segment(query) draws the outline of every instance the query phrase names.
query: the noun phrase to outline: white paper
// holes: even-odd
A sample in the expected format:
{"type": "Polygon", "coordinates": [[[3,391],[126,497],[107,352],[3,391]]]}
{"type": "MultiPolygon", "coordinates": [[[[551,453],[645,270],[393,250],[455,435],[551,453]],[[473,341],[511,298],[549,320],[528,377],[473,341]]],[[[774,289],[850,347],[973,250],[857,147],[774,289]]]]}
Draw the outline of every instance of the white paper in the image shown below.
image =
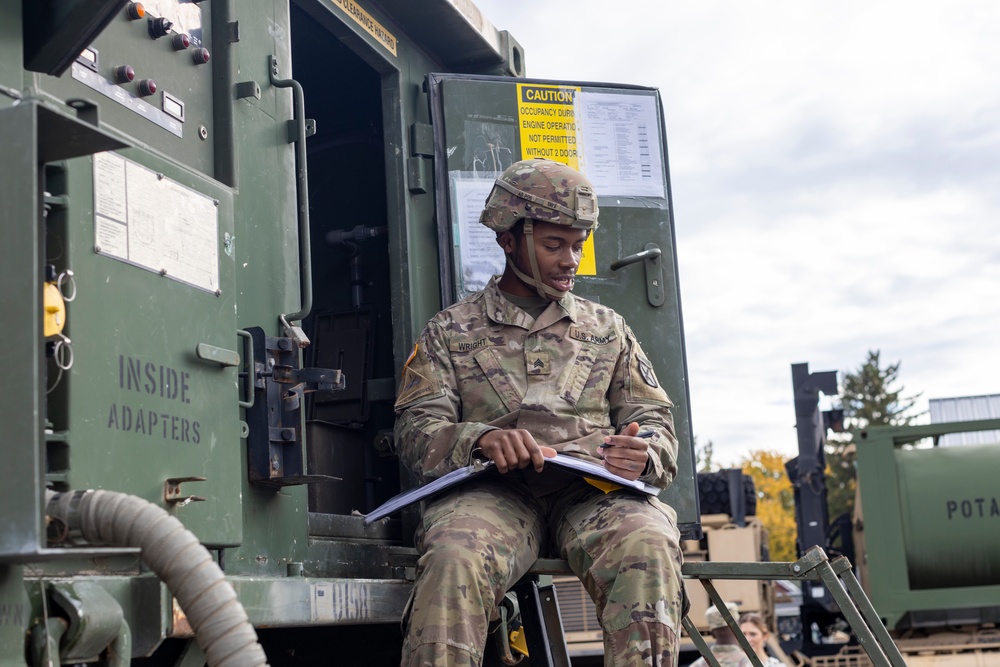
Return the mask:
{"type": "Polygon", "coordinates": [[[483,178],[466,177],[453,173],[451,177],[453,235],[457,246],[456,259],[457,287],[460,294],[465,295],[482,289],[493,275],[502,273],[505,261],[503,252],[496,241],[496,233],[479,222],[486,200],[495,182],[495,177],[483,178]]]}
{"type": "Polygon", "coordinates": [[[582,136],[583,169],[601,197],[612,196],[665,197],[661,142],[659,135],[659,118],[655,96],[581,92],[577,97],[576,115],[578,130],[582,136]]]}
{"type": "MultiPolygon", "coordinates": [[[[424,485],[401,493],[388,500],[365,517],[364,524],[369,524],[392,514],[411,504],[434,496],[446,490],[463,483],[470,479],[493,469],[495,465],[493,461],[485,461],[462,467],[424,485]]],[[[661,490],[657,487],[637,480],[628,480],[610,472],[602,466],[573,456],[558,454],[553,458],[546,458],[542,474],[547,466],[558,468],[575,474],[616,484],[624,489],[657,497],[661,490]]]]}

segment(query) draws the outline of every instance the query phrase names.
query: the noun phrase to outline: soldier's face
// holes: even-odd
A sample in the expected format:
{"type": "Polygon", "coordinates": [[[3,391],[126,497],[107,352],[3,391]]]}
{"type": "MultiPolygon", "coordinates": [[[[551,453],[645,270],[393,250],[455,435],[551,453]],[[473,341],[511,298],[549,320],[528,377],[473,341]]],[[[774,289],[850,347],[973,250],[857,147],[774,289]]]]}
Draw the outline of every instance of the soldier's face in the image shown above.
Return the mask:
{"type": "MultiPolygon", "coordinates": [[[[550,223],[537,221],[533,225],[533,232],[532,236],[539,273],[538,277],[544,284],[564,293],[571,291],[574,285],[575,275],[580,263],[584,244],[590,231],[550,223]]],[[[528,275],[532,275],[531,266],[527,247],[528,237],[522,233],[504,232],[499,240],[505,252],[509,254],[518,269],[528,275]]],[[[534,287],[525,284],[525,295],[535,294],[534,287]]]]}

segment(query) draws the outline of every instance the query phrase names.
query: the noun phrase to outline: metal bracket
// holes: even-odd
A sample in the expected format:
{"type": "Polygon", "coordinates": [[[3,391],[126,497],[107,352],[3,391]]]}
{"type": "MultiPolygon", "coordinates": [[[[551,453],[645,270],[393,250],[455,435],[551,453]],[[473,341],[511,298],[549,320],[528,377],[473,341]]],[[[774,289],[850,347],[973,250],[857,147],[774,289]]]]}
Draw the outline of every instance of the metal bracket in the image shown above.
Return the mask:
{"type": "Polygon", "coordinates": [[[192,502],[205,501],[206,498],[199,496],[184,496],[181,490],[181,484],[185,482],[206,481],[206,477],[190,476],[192,477],[170,478],[166,479],[164,483],[164,500],[169,504],[174,504],[178,507],[182,507],[192,502]]]}
{"type": "Polygon", "coordinates": [[[328,391],[343,390],[345,386],[345,378],[341,370],[337,369],[309,368],[296,368],[281,366],[274,366],[272,373],[272,380],[287,384],[303,384],[306,391],[328,391]]]}
{"type": "Polygon", "coordinates": [[[302,419],[303,398],[306,392],[343,390],[346,386],[344,374],[339,369],[299,368],[300,347],[292,338],[266,336],[260,327],[251,327],[247,331],[251,338],[253,352],[246,365],[252,374],[246,378],[245,388],[254,394],[253,400],[240,403],[246,408],[246,419],[249,429],[247,437],[248,473],[250,481],[278,488],[285,486],[330,481],[337,478],[318,475],[306,475],[303,450],[302,419]]]}
{"type": "Polygon", "coordinates": [[[554,586],[539,584],[537,575],[530,575],[521,579],[512,589],[516,594],[528,650],[532,665],[539,667],[570,667],[571,664],[565,639],[554,586]]]}
{"type": "Polygon", "coordinates": [[[243,99],[252,97],[258,100],[261,99],[261,92],[260,85],[254,80],[245,81],[236,83],[235,88],[235,95],[236,99],[243,99]]]}
{"type": "MultiPolygon", "coordinates": [[[[299,141],[300,125],[297,120],[286,120],[288,139],[288,143],[295,143],[299,141]]],[[[304,129],[306,138],[316,135],[317,129],[316,119],[304,119],[304,129]]]]}

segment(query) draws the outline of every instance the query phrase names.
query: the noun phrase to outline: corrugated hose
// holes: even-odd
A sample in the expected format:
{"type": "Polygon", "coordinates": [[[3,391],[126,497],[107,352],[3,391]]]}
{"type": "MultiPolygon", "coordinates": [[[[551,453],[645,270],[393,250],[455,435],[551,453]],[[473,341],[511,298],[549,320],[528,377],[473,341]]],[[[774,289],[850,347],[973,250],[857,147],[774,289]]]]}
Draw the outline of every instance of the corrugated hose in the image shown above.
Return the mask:
{"type": "Polygon", "coordinates": [[[47,492],[47,514],[65,524],[70,534],[77,533],[90,544],[139,548],[144,562],[167,586],[186,615],[210,667],[266,667],[268,663],[255,631],[233,588],[211,555],[182,523],[162,508],[136,496],[104,490],[89,490],[63,493],[47,492]]]}

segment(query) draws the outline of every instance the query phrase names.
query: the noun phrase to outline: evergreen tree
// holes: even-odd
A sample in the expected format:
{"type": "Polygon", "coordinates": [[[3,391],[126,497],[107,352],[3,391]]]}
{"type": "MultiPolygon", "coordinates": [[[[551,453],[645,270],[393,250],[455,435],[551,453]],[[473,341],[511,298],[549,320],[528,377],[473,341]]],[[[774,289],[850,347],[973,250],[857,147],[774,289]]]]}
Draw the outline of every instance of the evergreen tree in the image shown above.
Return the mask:
{"type": "Polygon", "coordinates": [[[853,514],[857,482],[856,461],[856,447],[851,430],[861,430],[870,426],[911,424],[921,413],[912,413],[914,405],[921,394],[903,397],[904,387],[898,384],[901,361],[881,367],[879,350],[868,351],[867,358],[855,372],[845,372],[840,391],[840,398],[844,416],[845,433],[829,435],[826,448],[828,505],[831,521],[845,512],[853,514]]]}

